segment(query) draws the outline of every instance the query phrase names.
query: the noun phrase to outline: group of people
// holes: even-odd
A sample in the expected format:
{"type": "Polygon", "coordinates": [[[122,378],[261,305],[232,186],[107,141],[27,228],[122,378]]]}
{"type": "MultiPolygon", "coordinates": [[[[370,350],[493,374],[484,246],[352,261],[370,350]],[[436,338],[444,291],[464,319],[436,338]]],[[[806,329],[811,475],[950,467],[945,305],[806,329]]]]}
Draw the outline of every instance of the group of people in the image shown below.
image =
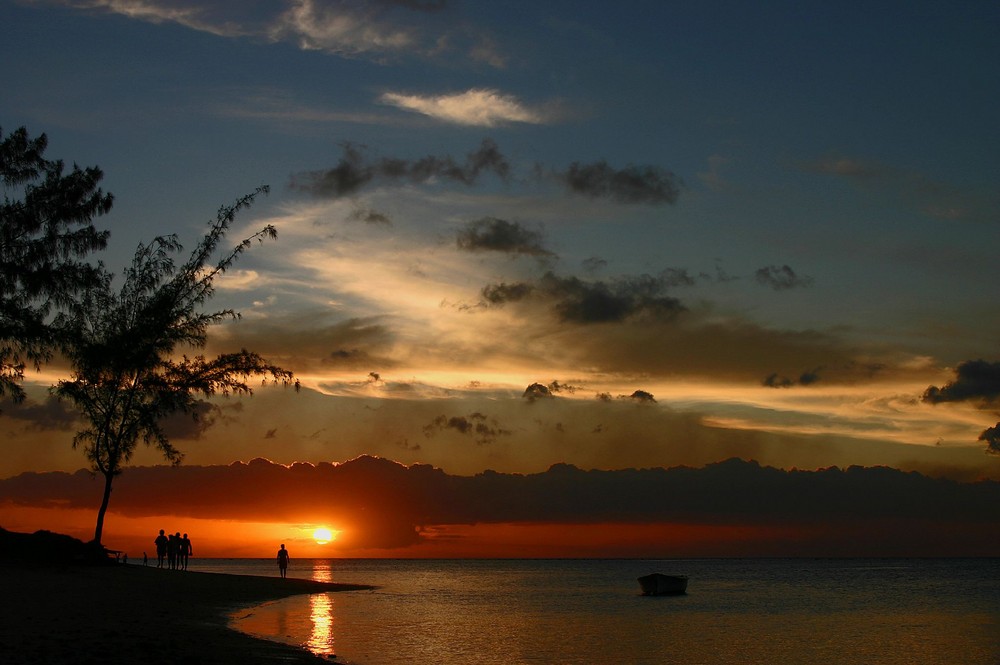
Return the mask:
{"type": "Polygon", "coordinates": [[[167,536],[162,528],[154,541],[156,548],[158,568],[163,568],[165,559],[169,568],[175,570],[187,570],[189,557],[193,555],[193,548],[187,533],[182,536],[180,532],[167,536]]]}
{"type": "MultiPolygon", "coordinates": [[[[189,557],[194,555],[192,545],[187,533],[179,533],[167,535],[162,528],[154,541],[157,555],[157,568],[163,568],[165,560],[169,569],[187,570],[189,557]]],[[[281,578],[286,578],[289,559],[289,552],[282,543],[276,557],[281,578]]],[[[143,558],[145,566],[147,558],[144,551],[143,558]]]]}

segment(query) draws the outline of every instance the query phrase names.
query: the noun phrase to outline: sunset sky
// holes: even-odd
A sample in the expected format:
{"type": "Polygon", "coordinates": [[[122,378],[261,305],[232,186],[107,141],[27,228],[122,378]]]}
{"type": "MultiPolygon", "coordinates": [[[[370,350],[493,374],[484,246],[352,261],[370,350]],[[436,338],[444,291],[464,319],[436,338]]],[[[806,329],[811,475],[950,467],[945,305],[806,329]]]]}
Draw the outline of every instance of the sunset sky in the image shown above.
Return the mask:
{"type": "MultiPolygon", "coordinates": [[[[265,556],[282,541],[312,556],[636,556],[853,553],[1000,553],[1000,431],[999,188],[1000,6],[990,2],[525,2],[264,0],[0,0],[0,128],[49,134],[48,157],[102,168],[116,205],[97,225],[113,233],[103,262],[119,272],[139,243],[172,232],[192,248],[219,207],[265,184],[271,192],[238,218],[233,243],[271,223],[279,238],[253,248],[221,282],[211,307],[241,310],[242,320],[212,330],[209,353],[248,348],[295,372],[303,390],[263,388],[250,399],[217,400],[210,427],[170,422],[174,443],[186,454],[182,468],[127,469],[112,499],[104,543],[140,551],[159,529],[191,532],[197,555],[265,556]],[[683,485],[677,466],[692,467],[703,501],[655,508],[683,485]],[[311,531],[322,526],[341,533],[329,545],[315,545],[311,531]],[[952,512],[915,511],[937,493],[952,512]]],[[[0,526],[14,530],[50,528],[88,539],[101,493],[72,441],[75,415],[45,392],[66,370],[58,362],[29,377],[25,404],[0,403],[0,526]]],[[[145,468],[163,461],[143,449],[132,462],[145,468]]]]}

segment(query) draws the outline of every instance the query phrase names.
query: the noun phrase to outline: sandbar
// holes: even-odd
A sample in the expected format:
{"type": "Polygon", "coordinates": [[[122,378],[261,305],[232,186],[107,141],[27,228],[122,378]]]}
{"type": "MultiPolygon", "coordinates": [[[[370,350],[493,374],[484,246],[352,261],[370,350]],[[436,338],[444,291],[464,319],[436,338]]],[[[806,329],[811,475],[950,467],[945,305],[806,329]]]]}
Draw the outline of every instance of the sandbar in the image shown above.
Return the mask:
{"type": "Polygon", "coordinates": [[[333,662],[297,648],[253,637],[228,628],[228,615],[236,610],[291,595],[369,589],[374,587],[290,578],[245,576],[163,569],[138,565],[61,565],[0,561],[0,663],[7,665],[46,663],[69,665],[86,663],[117,665],[217,665],[333,662]]]}

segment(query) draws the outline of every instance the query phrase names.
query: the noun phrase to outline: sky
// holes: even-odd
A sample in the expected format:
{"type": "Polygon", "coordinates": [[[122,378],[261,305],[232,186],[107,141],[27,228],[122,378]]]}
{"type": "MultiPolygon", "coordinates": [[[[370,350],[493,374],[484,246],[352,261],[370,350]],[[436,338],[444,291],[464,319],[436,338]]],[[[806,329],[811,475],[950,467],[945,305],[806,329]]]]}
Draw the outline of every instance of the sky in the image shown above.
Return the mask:
{"type": "MultiPolygon", "coordinates": [[[[174,232],[191,249],[219,208],[265,184],[271,189],[236,219],[232,243],[272,223],[279,236],[249,251],[222,281],[210,308],[236,308],[243,317],[211,330],[208,354],[247,348],[296,373],[301,391],[262,386],[251,399],[216,399],[208,424],[170,421],[171,439],[186,455],[179,469],[141,449],[113,495],[104,541],[140,548],[159,529],[190,531],[201,552],[251,554],[281,539],[315,555],[428,556],[633,556],[861,553],[1000,553],[1000,501],[984,507],[1000,479],[1000,314],[995,253],[1000,244],[1000,140],[994,115],[1000,104],[1000,8],[990,2],[770,3],[358,1],[0,0],[0,128],[49,135],[48,157],[101,168],[115,208],[97,221],[112,237],[100,259],[114,271],[125,267],[138,244],[174,232]],[[681,485],[680,467],[696,475],[710,501],[654,510],[681,485]],[[246,470],[258,467],[276,478],[254,501],[246,470]],[[159,502],[134,489],[171,483],[187,489],[159,502]],[[371,491],[420,474],[399,501],[371,491]],[[953,512],[912,511],[940,491],[953,512]],[[446,495],[469,506],[465,512],[431,509],[446,495]],[[338,533],[321,547],[310,534],[322,526],[338,533]],[[292,490],[309,473],[312,500],[292,490]],[[580,499],[551,510],[559,491],[580,499]],[[633,481],[652,490],[638,498],[627,491],[633,481]],[[803,512],[775,508],[800,498],[803,512]]],[[[46,392],[67,371],[58,361],[27,377],[25,403],[0,405],[0,526],[15,530],[54,529],[84,537],[91,531],[101,491],[72,442],[76,416],[46,392]]]]}

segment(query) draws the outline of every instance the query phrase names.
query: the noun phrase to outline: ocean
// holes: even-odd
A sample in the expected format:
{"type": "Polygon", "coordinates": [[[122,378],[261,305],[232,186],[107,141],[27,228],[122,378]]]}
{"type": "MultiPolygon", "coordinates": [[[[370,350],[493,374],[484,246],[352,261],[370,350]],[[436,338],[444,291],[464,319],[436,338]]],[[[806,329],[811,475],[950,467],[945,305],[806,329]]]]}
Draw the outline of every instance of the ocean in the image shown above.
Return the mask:
{"type": "MultiPolygon", "coordinates": [[[[289,643],[349,665],[384,665],[430,663],[437,665],[588,664],[653,664],[708,665],[763,663],[771,665],[1000,665],[1000,559],[705,559],[625,560],[369,560],[318,559],[292,561],[288,576],[378,586],[377,590],[297,596],[238,611],[231,616],[231,627],[267,639],[289,643]],[[642,597],[636,577],[652,572],[688,575],[689,585],[685,596],[642,597]]],[[[277,576],[273,559],[192,559],[191,570],[277,576]]]]}

